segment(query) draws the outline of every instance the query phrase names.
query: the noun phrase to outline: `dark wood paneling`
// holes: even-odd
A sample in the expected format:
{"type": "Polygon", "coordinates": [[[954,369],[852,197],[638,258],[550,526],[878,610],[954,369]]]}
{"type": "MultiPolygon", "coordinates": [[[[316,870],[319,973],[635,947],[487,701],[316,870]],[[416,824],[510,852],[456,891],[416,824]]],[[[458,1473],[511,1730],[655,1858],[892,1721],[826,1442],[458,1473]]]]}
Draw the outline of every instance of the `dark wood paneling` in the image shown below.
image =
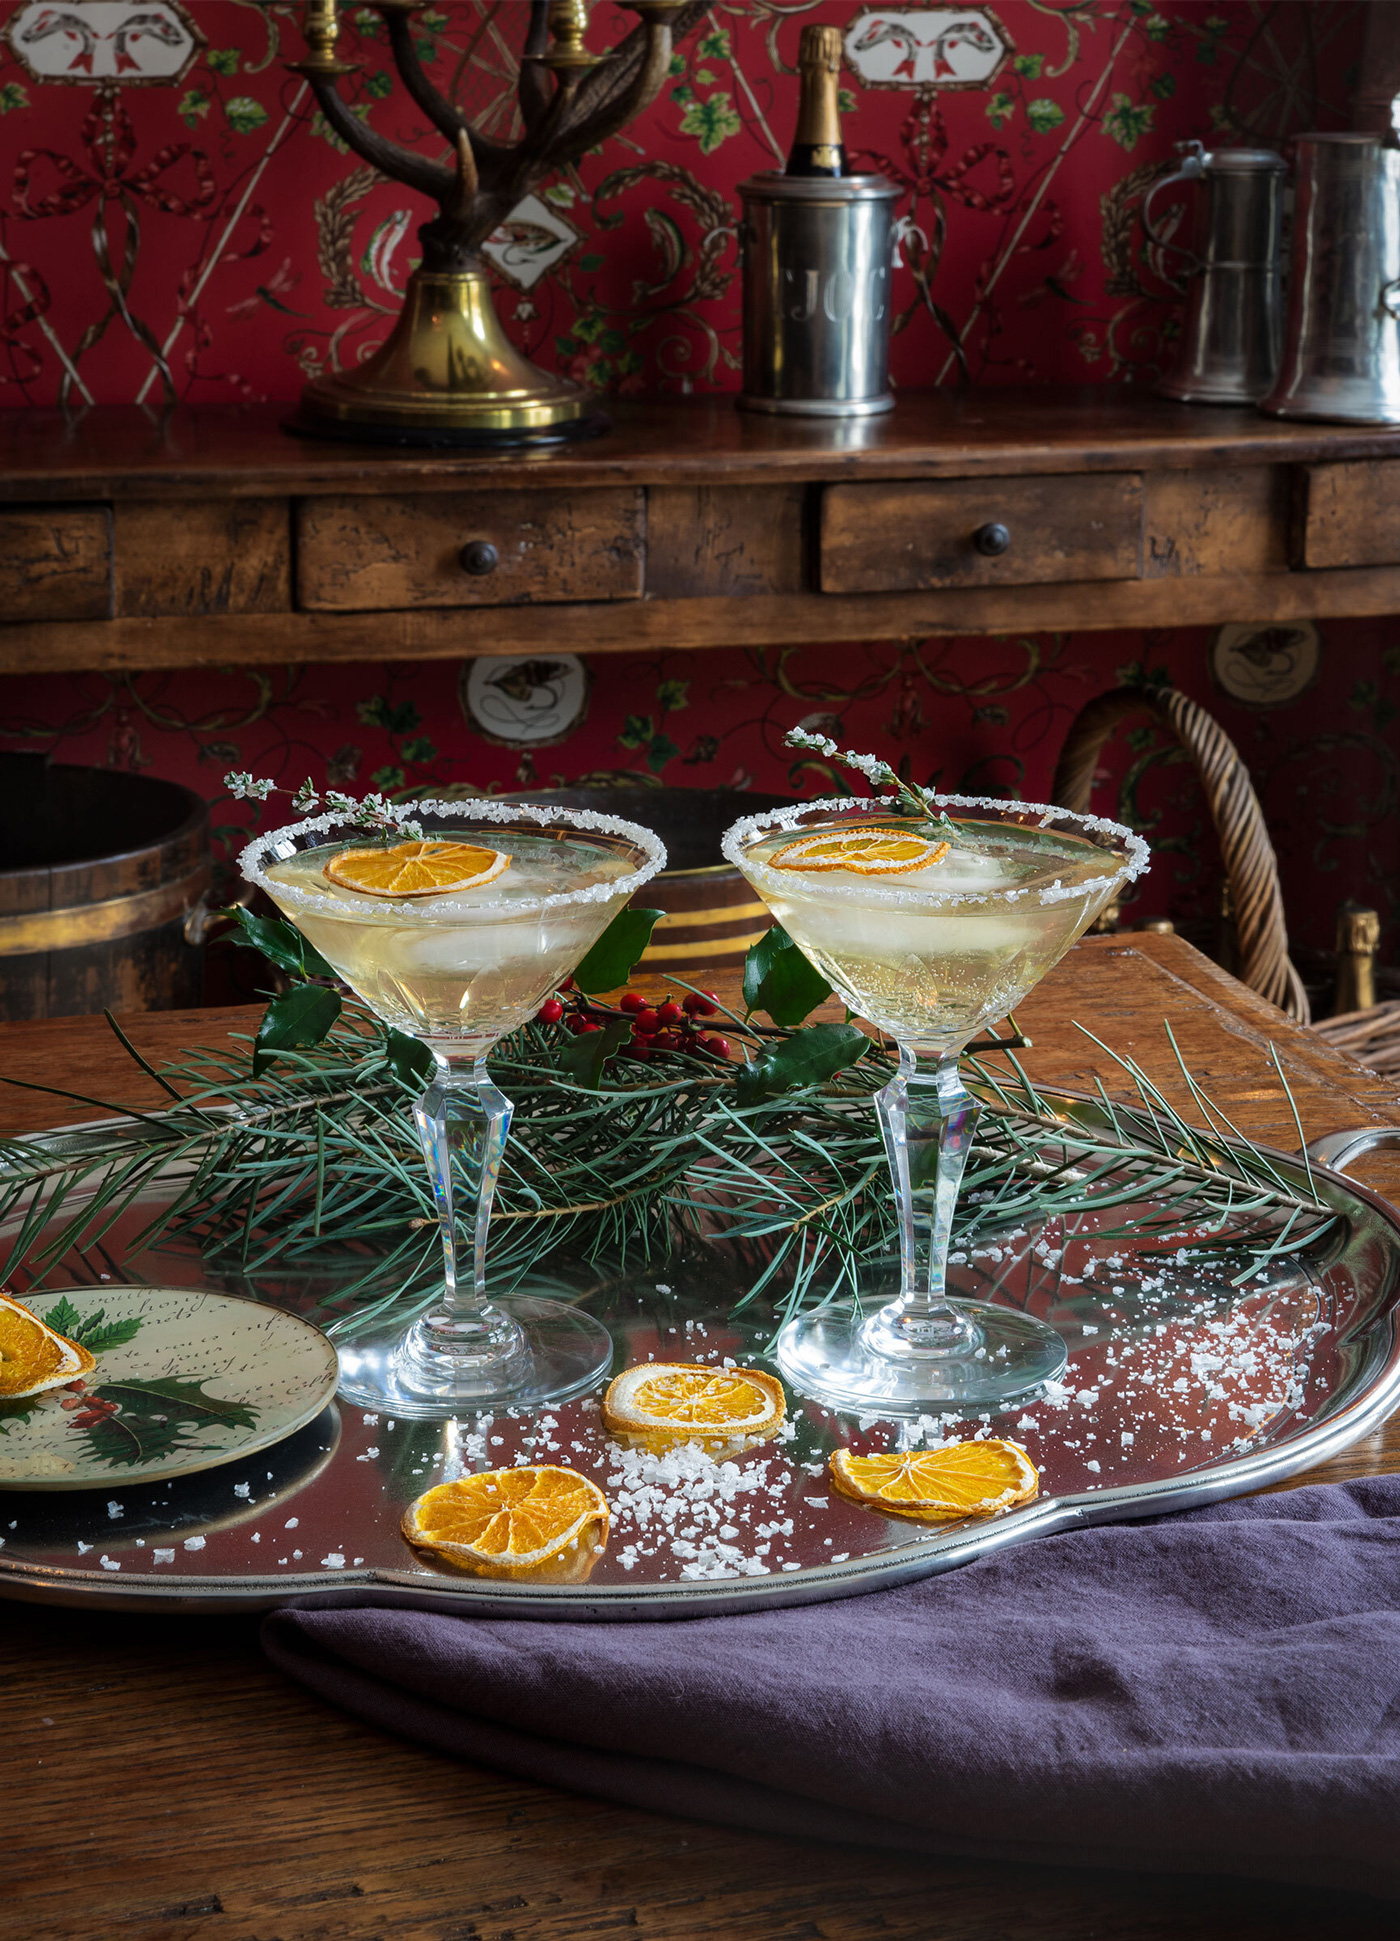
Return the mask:
{"type": "Polygon", "coordinates": [[[848,594],[1133,579],[1141,573],[1144,486],[1138,474],[933,482],[836,484],[823,491],[820,534],[820,581],[823,593],[848,594]],[[985,557],[974,544],[974,534],[991,524],[1004,524],[1011,537],[1006,552],[985,557]]]}
{"type": "Polygon", "coordinates": [[[1306,466],[1300,480],[1295,565],[1310,569],[1400,564],[1400,465],[1389,461],[1368,460],[1306,466]]]}
{"type": "Polygon", "coordinates": [[[1145,579],[1285,573],[1288,568],[1289,467],[1254,466],[1231,468],[1211,473],[1159,472],[1146,477],[1144,575],[1145,579]]]}
{"type": "Polygon", "coordinates": [[[214,617],[194,626],[175,620],[121,620],[82,626],[15,625],[0,633],[0,667],[5,671],[138,670],[143,668],[531,654],[568,649],[585,654],[857,640],[895,640],[934,634],[1146,628],[1400,613],[1400,566],[1313,573],[1284,573],[841,596],[806,594],[529,607],[214,617]]]}
{"type": "Polygon", "coordinates": [[[803,590],[804,510],[809,488],[802,485],[736,486],[651,488],[648,494],[646,587],[648,596],[660,598],[775,595],[803,590]]]}
{"type": "Polygon", "coordinates": [[[51,508],[0,511],[0,623],[104,619],[112,612],[112,514],[108,507],[74,505],[51,508]]]}
{"type": "Polygon", "coordinates": [[[374,500],[357,497],[302,500],[297,506],[297,604],[311,611],[358,611],[421,607],[462,607],[634,599],[641,595],[644,541],[644,496],[640,489],[624,487],[588,491],[395,496],[374,500]],[[463,548],[477,542],[495,548],[498,562],[492,570],[476,575],[463,565],[463,548]]]}
{"type": "Polygon", "coordinates": [[[161,617],[283,612],[291,606],[290,503],[285,499],[237,499],[196,501],[176,509],[160,503],[118,503],[115,508],[116,576],[116,612],[127,617],[161,617]]]}

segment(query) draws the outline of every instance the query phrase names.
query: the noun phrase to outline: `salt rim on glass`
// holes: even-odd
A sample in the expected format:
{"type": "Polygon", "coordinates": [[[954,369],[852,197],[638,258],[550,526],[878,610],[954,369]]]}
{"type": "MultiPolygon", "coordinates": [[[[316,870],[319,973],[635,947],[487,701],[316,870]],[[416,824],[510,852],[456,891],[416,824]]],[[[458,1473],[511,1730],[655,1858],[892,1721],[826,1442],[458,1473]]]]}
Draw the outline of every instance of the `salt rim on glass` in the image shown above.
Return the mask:
{"type": "MultiPolygon", "coordinates": [[[[574,891],[550,893],[531,901],[494,899],[472,904],[468,915],[471,920],[505,912],[514,917],[574,904],[630,897],[665,866],[668,853],[657,835],[645,826],[592,810],[494,801],[488,798],[451,801],[428,799],[405,805],[405,813],[507,825],[514,822],[559,823],[634,840],[649,859],[629,875],[574,891]]],[[[237,860],[245,879],[267,888],[266,863],[285,860],[285,856],[271,853],[273,846],[298,836],[356,828],[344,814],[326,813],[266,832],[243,848],[237,860]]],[[[344,917],[344,900],[279,882],[278,895],[304,909],[344,917]]],[[[379,911],[420,922],[423,914],[415,902],[379,898],[379,911]]]]}
{"type": "MultiPolygon", "coordinates": [[[[1068,886],[1057,880],[1034,893],[1041,904],[1054,903],[1138,878],[1151,865],[1148,844],[1131,829],[1110,820],[1045,804],[1009,800],[928,793],[930,808],[989,809],[1004,813],[1009,809],[1040,818],[1042,828],[1052,820],[1068,820],[1086,829],[1122,840],[1127,853],[1127,867],[1068,886]]],[[[790,887],[781,874],[743,854],[745,842],[763,832],[798,828],[806,817],[817,811],[864,811],[902,808],[900,797],[882,796],[863,799],[848,797],[816,799],[739,820],[726,831],[721,845],[724,858],[755,882],[780,893],[790,887]]],[[[849,885],[823,882],[822,899],[913,907],[983,900],[990,893],[984,888],[900,888],[863,876],[858,883],[849,885]]],[[[1027,890],[997,890],[998,900],[1012,900],[1031,893],[1027,890]]]]}

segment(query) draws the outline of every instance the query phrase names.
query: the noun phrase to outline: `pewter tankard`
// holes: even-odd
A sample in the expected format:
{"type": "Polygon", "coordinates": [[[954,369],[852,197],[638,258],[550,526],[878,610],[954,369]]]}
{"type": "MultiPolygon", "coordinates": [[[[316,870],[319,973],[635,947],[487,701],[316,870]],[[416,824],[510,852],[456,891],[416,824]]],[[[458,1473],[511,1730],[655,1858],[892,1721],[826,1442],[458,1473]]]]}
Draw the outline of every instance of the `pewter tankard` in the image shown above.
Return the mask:
{"type": "Polygon", "coordinates": [[[1261,410],[1280,417],[1400,425],[1400,150],[1382,136],[1352,132],[1298,137],[1291,290],[1279,380],[1261,402],[1261,410]]]}
{"type": "Polygon", "coordinates": [[[1282,158],[1268,149],[1229,149],[1207,152],[1199,141],[1178,144],[1186,157],[1180,168],[1154,185],[1143,202],[1143,226],[1158,248],[1184,256],[1191,279],[1180,354],[1172,372],[1155,387],[1159,394],[1187,402],[1254,403],[1266,394],[1277,375],[1282,337],[1281,252],[1282,191],[1288,170],[1282,158]],[[1172,186],[1199,181],[1204,191],[1197,212],[1194,247],[1185,247],[1160,233],[1152,219],[1152,202],[1172,186]]]}

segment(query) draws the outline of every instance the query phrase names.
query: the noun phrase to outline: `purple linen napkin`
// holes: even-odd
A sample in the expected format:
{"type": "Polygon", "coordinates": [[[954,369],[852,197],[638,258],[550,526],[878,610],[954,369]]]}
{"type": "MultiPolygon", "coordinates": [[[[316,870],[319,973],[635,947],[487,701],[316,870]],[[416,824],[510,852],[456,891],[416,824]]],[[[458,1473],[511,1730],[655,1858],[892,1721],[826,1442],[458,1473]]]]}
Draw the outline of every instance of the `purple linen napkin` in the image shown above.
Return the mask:
{"type": "Polygon", "coordinates": [[[1042,1538],[915,1585],[820,1605],[690,1621],[593,1623],[469,1619],[374,1605],[276,1612],[264,1623],[264,1648],[278,1667],[369,1722],[466,1759],[627,1804],[762,1831],[937,1853],[1080,1865],[1245,1875],[1400,1895],[1400,1476],[1237,1500],[1184,1515],[1042,1538]]]}

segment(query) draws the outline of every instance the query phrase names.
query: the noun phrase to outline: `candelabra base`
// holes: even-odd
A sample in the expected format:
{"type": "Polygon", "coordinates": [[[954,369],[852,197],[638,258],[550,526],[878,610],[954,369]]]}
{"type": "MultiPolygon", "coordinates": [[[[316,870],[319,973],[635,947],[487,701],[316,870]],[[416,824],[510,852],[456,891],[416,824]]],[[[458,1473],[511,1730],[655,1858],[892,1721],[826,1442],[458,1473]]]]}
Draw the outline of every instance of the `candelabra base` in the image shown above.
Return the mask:
{"type": "Polygon", "coordinates": [[[552,443],[598,435],[610,425],[590,394],[535,367],[508,341],[496,315],[488,277],[482,268],[457,272],[413,272],[402,312],[387,342],[361,366],[312,380],[286,429],[297,434],[371,443],[504,447],[552,443]]]}

